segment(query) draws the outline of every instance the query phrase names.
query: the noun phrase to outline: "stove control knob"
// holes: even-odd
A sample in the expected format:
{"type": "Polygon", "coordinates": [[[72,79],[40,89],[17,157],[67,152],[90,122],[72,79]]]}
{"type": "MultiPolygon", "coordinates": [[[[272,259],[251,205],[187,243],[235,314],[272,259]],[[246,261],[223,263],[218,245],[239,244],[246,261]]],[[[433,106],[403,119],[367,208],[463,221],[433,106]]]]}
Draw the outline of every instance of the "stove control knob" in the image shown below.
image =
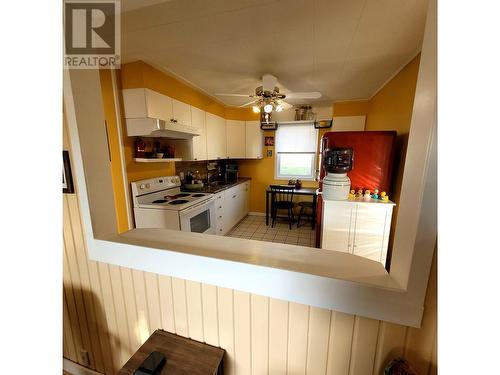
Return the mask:
{"type": "Polygon", "coordinates": [[[148,182],[146,185],[146,188],[150,188],[150,184],[148,182]]]}
{"type": "Polygon", "coordinates": [[[139,187],[140,189],[144,189],[145,187],[144,183],[143,185],[142,183],[139,187]]]}

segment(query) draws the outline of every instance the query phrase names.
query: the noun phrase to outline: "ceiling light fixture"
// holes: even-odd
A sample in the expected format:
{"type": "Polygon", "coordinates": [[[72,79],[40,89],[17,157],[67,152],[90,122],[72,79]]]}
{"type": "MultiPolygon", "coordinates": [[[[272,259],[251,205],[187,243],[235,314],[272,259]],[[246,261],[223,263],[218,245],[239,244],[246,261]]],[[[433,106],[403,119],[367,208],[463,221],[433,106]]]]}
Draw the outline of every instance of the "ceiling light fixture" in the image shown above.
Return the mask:
{"type": "Polygon", "coordinates": [[[259,107],[255,105],[255,106],[252,107],[253,112],[256,113],[260,113],[260,109],[259,107]]]}
{"type": "Polygon", "coordinates": [[[271,113],[273,109],[273,105],[271,104],[266,104],[263,108],[265,113],[271,113]]]}
{"type": "Polygon", "coordinates": [[[284,109],[282,105],[281,104],[277,104],[275,108],[276,112],[280,112],[284,109]]]}

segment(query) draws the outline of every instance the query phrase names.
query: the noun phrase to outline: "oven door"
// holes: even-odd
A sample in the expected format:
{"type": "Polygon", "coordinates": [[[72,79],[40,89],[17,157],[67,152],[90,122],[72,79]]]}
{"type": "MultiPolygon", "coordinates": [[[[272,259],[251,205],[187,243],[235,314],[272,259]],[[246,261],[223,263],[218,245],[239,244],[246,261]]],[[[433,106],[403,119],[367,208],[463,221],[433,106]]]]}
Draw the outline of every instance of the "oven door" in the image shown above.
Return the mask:
{"type": "Polygon", "coordinates": [[[179,212],[181,231],[211,234],[215,234],[215,207],[214,200],[212,197],[211,199],[193,207],[188,208],[179,212]]]}

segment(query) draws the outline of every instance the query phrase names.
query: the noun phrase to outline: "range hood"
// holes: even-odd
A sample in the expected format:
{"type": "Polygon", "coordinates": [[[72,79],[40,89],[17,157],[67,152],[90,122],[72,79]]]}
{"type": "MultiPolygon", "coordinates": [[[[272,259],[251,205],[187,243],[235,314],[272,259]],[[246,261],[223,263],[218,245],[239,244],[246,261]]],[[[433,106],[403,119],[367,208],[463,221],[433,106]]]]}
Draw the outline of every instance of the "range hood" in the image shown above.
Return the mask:
{"type": "Polygon", "coordinates": [[[173,121],[168,122],[160,119],[150,118],[126,118],[127,135],[130,136],[155,137],[164,137],[174,139],[192,139],[193,136],[199,136],[200,132],[198,128],[193,127],[172,122],[173,121]]]}

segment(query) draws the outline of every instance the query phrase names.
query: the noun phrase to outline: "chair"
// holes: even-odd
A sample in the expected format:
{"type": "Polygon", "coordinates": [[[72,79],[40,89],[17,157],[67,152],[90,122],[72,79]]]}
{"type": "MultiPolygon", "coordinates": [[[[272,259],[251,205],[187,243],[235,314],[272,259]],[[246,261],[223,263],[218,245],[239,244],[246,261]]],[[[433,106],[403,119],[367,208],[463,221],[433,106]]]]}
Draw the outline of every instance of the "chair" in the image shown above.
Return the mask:
{"type": "Polygon", "coordinates": [[[300,209],[297,222],[297,228],[299,228],[301,218],[304,213],[305,208],[306,209],[310,209],[311,211],[311,213],[305,215],[308,216],[311,218],[311,226],[313,226],[313,222],[315,219],[312,214],[313,208],[313,203],[311,202],[305,201],[301,201],[303,202],[299,202],[298,205],[300,208],[300,209]]]}
{"type": "Polygon", "coordinates": [[[295,186],[277,185],[270,185],[272,199],[271,200],[271,205],[272,227],[274,227],[278,209],[286,209],[288,214],[289,228],[291,231],[291,225],[294,220],[293,207],[294,209],[293,197],[295,186]]]}

